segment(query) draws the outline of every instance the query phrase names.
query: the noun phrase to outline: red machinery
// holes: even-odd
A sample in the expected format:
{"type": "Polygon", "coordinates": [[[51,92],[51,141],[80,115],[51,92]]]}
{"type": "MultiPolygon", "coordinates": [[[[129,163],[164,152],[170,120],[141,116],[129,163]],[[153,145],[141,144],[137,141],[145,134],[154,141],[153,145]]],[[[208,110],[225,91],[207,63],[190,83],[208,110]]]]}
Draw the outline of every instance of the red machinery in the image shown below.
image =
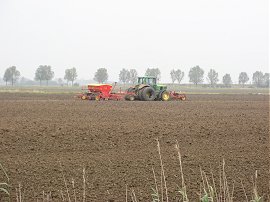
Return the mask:
{"type": "Polygon", "coordinates": [[[83,88],[83,90],[87,90],[88,91],[77,96],[83,100],[119,100],[123,98],[123,94],[117,93],[112,93],[112,90],[113,86],[109,84],[89,84],[88,86],[87,84],[87,89],[83,88]]]}
{"type": "Polygon", "coordinates": [[[186,99],[186,95],[182,93],[179,93],[174,91],[170,91],[170,98],[173,100],[180,100],[185,101],[186,99]]]}
{"type": "MultiPolygon", "coordinates": [[[[131,92],[122,92],[114,93],[112,92],[114,87],[112,85],[108,84],[90,84],[86,86],[86,89],[84,86],[82,90],[84,90],[87,92],[78,95],[78,97],[82,99],[83,100],[98,100],[96,101],[103,100],[124,100],[125,97],[130,97],[134,98],[134,99],[127,99],[130,100],[135,100],[135,94],[131,92]]],[[[171,100],[186,100],[186,95],[184,94],[173,91],[169,91],[170,99],[171,100]]]]}

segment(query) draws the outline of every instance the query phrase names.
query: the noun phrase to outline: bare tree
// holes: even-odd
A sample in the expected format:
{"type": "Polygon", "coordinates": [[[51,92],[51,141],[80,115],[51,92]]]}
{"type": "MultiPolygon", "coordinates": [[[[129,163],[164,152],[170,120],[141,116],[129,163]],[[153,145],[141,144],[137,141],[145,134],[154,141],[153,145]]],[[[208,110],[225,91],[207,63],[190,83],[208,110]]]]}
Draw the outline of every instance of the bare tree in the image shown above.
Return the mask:
{"type": "Polygon", "coordinates": [[[105,68],[99,68],[95,74],[94,79],[96,81],[99,83],[103,83],[107,81],[108,80],[108,76],[107,69],[105,68]]]}
{"type": "Polygon", "coordinates": [[[129,82],[130,80],[130,71],[124,68],[120,71],[119,77],[119,81],[125,84],[129,82]]]}
{"type": "Polygon", "coordinates": [[[185,74],[184,73],[184,72],[179,69],[175,71],[175,76],[178,83],[180,84],[185,74]]]}
{"type": "Polygon", "coordinates": [[[173,68],[173,70],[171,70],[170,74],[172,81],[173,84],[176,80],[176,72],[173,68]]]}
{"type": "Polygon", "coordinates": [[[130,72],[130,81],[132,84],[136,83],[138,75],[137,71],[135,70],[137,69],[130,69],[129,74],[130,72]]]}
{"type": "Polygon", "coordinates": [[[253,79],[252,77],[253,81],[253,85],[254,83],[256,87],[262,87],[264,78],[263,79],[264,76],[262,72],[260,71],[255,71],[257,72],[253,73],[253,79]]]}
{"type": "Polygon", "coordinates": [[[180,84],[184,76],[184,72],[179,69],[175,70],[173,69],[170,73],[173,84],[176,80],[179,84],[180,84]]]}
{"type": "Polygon", "coordinates": [[[265,73],[263,78],[264,82],[263,80],[264,86],[265,87],[269,87],[270,85],[269,86],[270,81],[270,77],[269,73],[265,73]]]}
{"type": "Polygon", "coordinates": [[[238,81],[239,79],[239,84],[242,84],[244,86],[249,80],[249,78],[246,72],[241,72],[239,75],[238,81]]]}
{"type": "Polygon", "coordinates": [[[191,68],[189,72],[189,74],[190,82],[194,83],[197,87],[197,84],[204,82],[203,81],[204,70],[199,67],[200,66],[196,66],[192,68],[191,68]]]}
{"type": "Polygon", "coordinates": [[[207,78],[211,86],[212,87],[213,87],[217,84],[218,80],[218,74],[214,69],[210,69],[210,71],[208,73],[207,78]]]}
{"type": "Polygon", "coordinates": [[[161,73],[159,69],[160,68],[148,68],[146,71],[145,76],[149,76],[156,77],[158,81],[161,79],[161,73]]]}

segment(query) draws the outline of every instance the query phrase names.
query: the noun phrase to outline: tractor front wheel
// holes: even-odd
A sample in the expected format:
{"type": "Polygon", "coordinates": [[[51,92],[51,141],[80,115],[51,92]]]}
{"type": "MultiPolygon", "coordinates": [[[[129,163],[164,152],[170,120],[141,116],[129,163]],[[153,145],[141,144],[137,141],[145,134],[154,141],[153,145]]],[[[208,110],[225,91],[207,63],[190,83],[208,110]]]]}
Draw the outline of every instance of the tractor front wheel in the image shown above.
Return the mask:
{"type": "Polygon", "coordinates": [[[169,101],[170,99],[170,93],[167,91],[163,91],[161,94],[161,100],[164,101],[169,101]]]}
{"type": "Polygon", "coordinates": [[[96,101],[100,101],[101,99],[99,95],[96,95],[95,98],[96,101]]]}

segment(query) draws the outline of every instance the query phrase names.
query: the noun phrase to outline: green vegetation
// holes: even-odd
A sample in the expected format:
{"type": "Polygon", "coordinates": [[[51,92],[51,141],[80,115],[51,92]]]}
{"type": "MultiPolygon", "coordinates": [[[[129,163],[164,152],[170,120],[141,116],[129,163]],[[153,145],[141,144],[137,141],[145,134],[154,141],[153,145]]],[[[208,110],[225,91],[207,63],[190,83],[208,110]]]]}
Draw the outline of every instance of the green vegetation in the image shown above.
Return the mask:
{"type": "Polygon", "coordinates": [[[8,196],[10,196],[9,188],[10,188],[9,182],[9,178],[1,163],[0,164],[0,171],[2,171],[4,175],[4,179],[5,178],[2,182],[0,179],[0,194],[1,192],[8,196]]]}

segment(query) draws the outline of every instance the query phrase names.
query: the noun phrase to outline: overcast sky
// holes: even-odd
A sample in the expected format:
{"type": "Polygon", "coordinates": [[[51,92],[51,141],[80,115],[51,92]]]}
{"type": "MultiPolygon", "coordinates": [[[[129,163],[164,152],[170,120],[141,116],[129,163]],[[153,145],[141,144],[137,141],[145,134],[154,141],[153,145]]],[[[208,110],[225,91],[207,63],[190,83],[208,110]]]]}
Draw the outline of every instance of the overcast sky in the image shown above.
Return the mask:
{"type": "Polygon", "coordinates": [[[257,70],[269,73],[269,9],[268,0],[132,0],[24,0],[0,0],[0,77],[2,77],[6,68],[15,65],[24,77],[33,78],[35,70],[40,64],[51,65],[57,78],[63,77],[66,68],[77,67],[79,78],[92,79],[97,68],[104,67],[108,69],[110,81],[117,81],[119,72],[123,68],[136,68],[140,75],[144,74],[146,68],[151,67],[160,68],[162,74],[161,79],[164,83],[170,81],[170,69],[179,68],[185,71],[185,82],[188,82],[188,72],[191,66],[200,65],[207,73],[211,67],[219,72],[220,79],[226,73],[230,73],[234,81],[237,81],[238,74],[242,71],[247,71],[251,78],[253,72],[257,70]]]}

